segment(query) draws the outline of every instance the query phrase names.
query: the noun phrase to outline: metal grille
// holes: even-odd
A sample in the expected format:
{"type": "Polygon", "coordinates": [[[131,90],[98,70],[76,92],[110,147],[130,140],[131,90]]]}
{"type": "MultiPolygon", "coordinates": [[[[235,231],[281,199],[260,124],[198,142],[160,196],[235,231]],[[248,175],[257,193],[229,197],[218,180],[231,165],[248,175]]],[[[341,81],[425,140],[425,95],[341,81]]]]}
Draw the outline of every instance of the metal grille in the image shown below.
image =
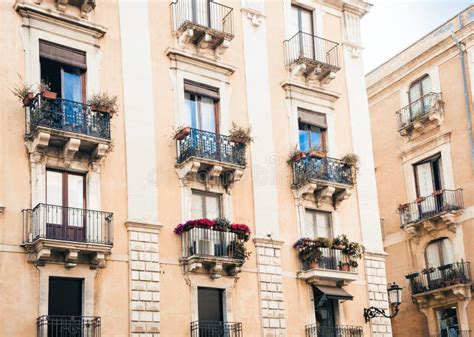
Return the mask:
{"type": "Polygon", "coordinates": [[[240,323],[223,322],[215,321],[196,321],[191,323],[191,337],[243,337],[242,324],[240,323]]]}
{"type": "Polygon", "coordinates": [[[230,137],[206,131],[191,128],[190,134],[183,139],[177,141],[177,162],[181,163],[191,157],[196,157],[234,164],[242,166],[246,166],[245,155],[245,145],[243,144],[231,141],[230,137]]]}
{"type": "Polygon", "coordinates": [[[338,159],[326,157],[324,158],[311,158],[309,156],[293,163],[293,182],[295,185],[299,185],[307,181],[314,179],[349,185],[353,185],[354,174],[352,165],[350,165],[338,159]]]}
{"type": "Polygon", "coordinates": [[[33,242],[38,239],[42,238],[80,242],[104,244],[113,244],[113,213],[91,210],[67,207],[45,204],[39,204],[33,209],[23,210],[23,217],[25,242],[33,242]]]}
{"type": "Polygon", "coordinates": [[[179,31],[185,29],[188,24],[199,26],[205,29],[210,29],[221,33],[229,38],[233,38],[233,8],[211,1],[203,0],[177,0],[170,4],[171,9],[172,31],[179,31]]]}
{"type": "Polygon", "coordinates": [[[37,337],[101,337],[101,317],[83,316],[45,316],[37,317],[37,337]]]}
{"type": "Polygon", "coordinates": [[[441,97],[441,93],[437,93],[431,92],[416,100],[396,112],[398,117],[399,129],[403,129],[407,127],[415,121],[420,118],[434,112],[440,108],[441,97]]]}
{"type": "Polygon", "coordinates": [[[399,210],[401,225],[403,227],[411,223],[415,223],[419,221],[428,219],[449,212],[459,210],[464,208],[463,201],[463,189],[458,189],[456,190],[443,190],[440,192],[436,192],[432,195],[417,199],[417,201],[400,206],[399,210]]]}
{"type": "Polygon", "coordinates": [[[314,324],[310,325],[307,325],[305,329],[306,337],[363,337],[363,328],[358,326],[345,326],[341,325],[331,326],[322,326],[318,324],[314,324]]]}
{"type": "Polygon", "coordinates": [[[220,231],[211,229],[197,227],[182,233],[182,249],[183,257],[187,257],[195,255],[239,258],[238,251],[236,255],[236,243],[240,241],[236,233],[220,231]]]}
{"type": "MultiPolygon", "coordinates": [[[[335,270],[339,270],[343,269],[343,265],[347,266],[348,270],[345,271],[357,272],[357,268],[353,267],[349,265],[350,259],[348,255],[342,253],[342,250],[338,249],[324,247],[318,247],[322,254],[321,259],[320,259],[316,268],[319,269],[335,270]]],[[[303,270],[308,270],[314,268],[308,263],[303,263],[302,261],[302,266],[303,270]]],[[[305,248],[299,248],[298,250],[300,251],[305,248]]],[[[312,243],[308,243],[309,245],[312,243]]]]}
{"type": "Polygon", "coordinates": [[[307,62],[319,63],[335,69],[339,69],[338,43],[300,31],[289,39],[284,41],[285,57],[285,64],[290,65],[294,63],[307,62]]]}
{"type": "Polygon", "coordinates": [[[424,272],[411,274],[406,276],[410,281],[413,296],[414,295],[459,284],[467,284],[471,283],[470,263],[462,261],[430,269],[424,272]]]}
{"type": "Polygon", "coordinates": [[[60,98],[54,100],[44,99],[41,95],[37,95],[29,108],[29,130],[27,130],[27,134],[31,135],[36,129],[39,126],[77,133],[105,139],[110,139],[110,114],[101,112],[92,111],[89,105],[60,98]]]}

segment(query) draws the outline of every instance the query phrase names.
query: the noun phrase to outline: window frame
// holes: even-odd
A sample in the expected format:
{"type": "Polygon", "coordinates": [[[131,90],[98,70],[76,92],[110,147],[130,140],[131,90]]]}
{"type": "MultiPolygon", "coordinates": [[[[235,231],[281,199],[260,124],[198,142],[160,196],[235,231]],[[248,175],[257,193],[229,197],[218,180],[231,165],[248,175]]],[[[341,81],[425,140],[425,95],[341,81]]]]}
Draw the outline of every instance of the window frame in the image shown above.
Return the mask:
{"type": "Polygon", "coordinates": [[[50,168],[46,168],[45,183],[46,183],[45,194],[45,198],[47,205],[48,203],[48,171],[59,173],[62,175],[61,185],[62,193],[62,203],[63,203],[62,207],[69,208],[68,199],[69,186],[68,185],[68,176],[71,175],[79,176],[83,178],[83,205],[82,209],[87,209],[87,205],[86,182],[86,173],[80,173],[67,171],[58,169],[50,168]]]}
{"type": "MultiPolygon", "coordinates": [[[[443,237],[431,241],[427,244],[424,250],[424,252],[425,264],[427,268],[430,267],[430,266],[427,253],[428,247],[435,244],[437,246],[437,250],[438,256],[440,262],[440,266],[435,266],[433,267],[438,267],[443,266],[447,264],[444,260],[444,252],[443,243],[444,239],[449,241],[452,248],[454,249],[453,242],[447,237],[443,237]]],[[[454,256],[454,250],[450,253],[454,256]]]]}
{"type": "MultiPolygon", "coordinates": [[[[327,152],[327,128],[322,127],[322,126],[314,124],[312,124],[298,120],[298,141],[299,139],[299,135],[301,131],[306,131],[307,134],[305,139],[309,141],[308,147],[309,145],[308,150],[311,150],[313,147],[311,143],[311,129],[312,127],[317,128],[320,130],[321,138],[321,145],[319,149],[318,150],[325,152],[327,152]],[[308,127],[307,128],[306,130],[302,129],[301,125],[302,126],[308,127]]],[[[299,145],[301,151],[301,142],[299,145]]]]}
{"type": "MultiPolygon", "coordinates": [[[[312,214],[313,222],[311,225],[313,226],[313,233],[314,231],[316,237],[314,238],[320,237],[324,237],[319,235],[318,230],[318,225],[316,215],[319,213],[325,214],[326,217],[327,215],[329,226],[329,235],[328,239],[334,237],[333,218],[333,213],[329,211],[325,211],[317,209],[308,208],[304,208],[305,216],[305,228],[308,224],[306,222],[306,217],[307,213],[311,213],[312,214]]],[[[306,232],[306,227],[305,230],[306,232]]]]}
{"type": "Polygon", "coordinates": [[[433,189],[434,191],[438,190],[443,189],[444,182],[442,168],[442,157],[440,152],[436,154],[431,156],[413,164],[412,163],[414,176],[416,193],[417,198],[422,197],[427,197],[420,195],[419,180],[417,167],[426,163],[430,163],[431,174],[432,178],[433,189]],[[437,165],[438,176],[439,184],[438,188],[436,187],[435,170],[435,165],[437,165]]]}
{"type": "Polygon", "coordinates": [[[409,87],[408,92],[409,104],[411,104],[418,100],[423,99],[424,96],[430,92],[426,92],[425,94],[423,87],[423,81],[427,78],[431,78],[429,74],[424,74],[424,75],[420,77],[411,83],[409,87]],[[411,93],[410,94],[412,87],[417,86],[415,85],[419,85],[419,90],[420,96],[418,99],[414,100],[412,100],[411,93]]]}
{"type": "Polygon", "coordinates": [[[220,94],[218,89],[194,81],[184,80],[184,97],[186,103],[186,94],[190,95],[195,96],[196,108],[197,118],[199,119],[199,123],[202,127],[202,109],[201,102],[203,97],[207,98],[212,100],[214,104],[214,121],[215,133],[218,134],[220,133],[220,94]]]}
{"type": "Polygon", "coordinates": [[[292,4],[291,3],[291,7],[297,9],[298,17],[298,32],[301,32],[313,35],[314,37],[314,17],[313,19],[314,10],[311,10],[298,5],[292,4]],[[304,32],[302,29],[302,12],[304,12],[309,13],[311,21],[310,25],[311,27],[311,32],[304,32]]]}
{"type": "Polygon", "coordinates": [[[205,191],[195,189],[191,189],[191,212],[192,214],[193,206],[192,201],[194,196],[196,195],[200,196],[201,200],[201,208],[203,216],[203,218],[208,218],[206,206],[206,197],[215,197],[218,201],[218,218],[222,218],[223,216],[222,194],[205,191]]]}

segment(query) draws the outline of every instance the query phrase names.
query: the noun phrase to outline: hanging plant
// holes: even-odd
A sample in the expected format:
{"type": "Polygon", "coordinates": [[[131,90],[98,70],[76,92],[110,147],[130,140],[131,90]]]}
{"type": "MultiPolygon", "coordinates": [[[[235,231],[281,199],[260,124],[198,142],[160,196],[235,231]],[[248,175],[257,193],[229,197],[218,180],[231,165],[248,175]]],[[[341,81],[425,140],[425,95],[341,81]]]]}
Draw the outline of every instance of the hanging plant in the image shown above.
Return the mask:
{"type": "Polygon", "coordinates": [[[31,105],[34,99],[35,95],[35,93],[34,86],[24,81],[22,77],[18,74],[19,80],[20,78],[20,83],[16,84],[14,88],[10,90],[14,95],[23,105],[23,107],[27,107],[31,105]]]}
{"type": "Polygon", "coordinates": [[[105,92],[103,93],[96,93],[91,96],[87,101],[87,103],[91,108],[94,111],[105,113],[113,114],[117,112],[118,110],[117,100],[117,96],[112,96],[105,92]]]}
{"type": "Polygon", "coordinates": [[[231,141],[233,142],[240,143],[246,145],[247,145],[254,141],[253,137],[251,135],[251,127],[247,128],[244,128],[238,125],[234,122],[232,122],[232,126],[229,130],[229,136],[231,141]]]}

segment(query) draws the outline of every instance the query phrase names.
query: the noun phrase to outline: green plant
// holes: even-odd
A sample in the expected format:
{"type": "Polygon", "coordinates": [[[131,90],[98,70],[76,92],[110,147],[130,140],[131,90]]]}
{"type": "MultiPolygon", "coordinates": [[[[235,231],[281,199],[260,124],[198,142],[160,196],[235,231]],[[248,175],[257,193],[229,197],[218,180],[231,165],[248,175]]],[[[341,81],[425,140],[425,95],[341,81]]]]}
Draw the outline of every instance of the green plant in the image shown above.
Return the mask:
{"type": "Polygon", "coordinates": [[[309,245],[303,246],[299,252],[299,257],[301,261],[302,261],[304,265],[308,265],[313,262],[317,262],[321,261],[322,253],[318,246],[314,244],[309,245]]]}
{"type": "Polygon", "coordinates": [[[215,221],[215,227],[213,227],[217,230],[221,230],[226,231],[230,228],[231,224],[231,223],[228,219],[222,218],[216,218],[215,221]]]}
{"type": "Polygon", "coordinates": [[[356,175],[358,173],[359,169],[359,156],[353,153],[349,153],[340,159],[344,162],[344,163],[353,167],[355,171],[356,175]]]}
{"type": "Polygon", "coordinates": [[[42,93],[46,91],[50,91],[51,89],[51,84],[47,81],[43,79],[42,79],[39,85],[38,86],[39,91],[42,93]]]}
{"type": "Polygon", "coordinates": [[[233,241],[230,246],[232,247],[233,251],[233,257],[237,259],[242,260],[249,259],[251,255],[251,252],[248,252],[244,244],[244,242],[240,241],[233,241]]]}
{"type": "Polygon", "coordinates": [[[238,125],[234,122],[232,122],[232,126],[229,130],[229,137],[230,137],[232,141],[241,143],[245,144],[249,144],[254,141],[253,137],[251,135],[251,127],[247,128],[244,128],[238,125]]]}
{"type": "Polygon", "coordinates": [[[98,93],[94,94],[87,100],[87,104],[96,108],[105,110],[109,112],[115,113],[118,109],[117,100],[117,96],[111,96],[104,92],[105,93],[98,93]]]}
{"type": "Polygon", "coordinates": [[[333,241],[333,245],[332,247],[336,249],[340,249],[344,250],[349,244],[350,242],[345,234],[341,234],[343,235],[338,235],[333,241]]]}
{"type": "Polygon", "coordinates": [[[361,244],[356,242],[349,242],[345,247],[343,250],[343,254],[347,255],[353,259],[361,259],[365,251],[365,247],[361,244]]]}
{"type": "Polygon", "coordinates": [[[319,242],[319,247],[324,248],[328,248],[332,247],[333,241],[332,239],[324,237],[319,237],[315,240],[318,242],[319,242]]]}
{"type": "Polygon", "coordinates": [[[286,162],[291,163],[298,160],[306,157],[306,153],[298,149],[297,145],[295,148],[291,150],[289,154],[289,158],[286,162]]]}
{"type": "Polygon", "coordinates": [[[34,92],[33,85],[26,83],[28,82],[23,81],[23,78],[18,74],[20,81],[17,85],[16,84],[12,90],[11,88],[11,92],[15,95],[13,96],[17,97],[20,102],[24,103],[24,100],[29,94],[34,92]]]}

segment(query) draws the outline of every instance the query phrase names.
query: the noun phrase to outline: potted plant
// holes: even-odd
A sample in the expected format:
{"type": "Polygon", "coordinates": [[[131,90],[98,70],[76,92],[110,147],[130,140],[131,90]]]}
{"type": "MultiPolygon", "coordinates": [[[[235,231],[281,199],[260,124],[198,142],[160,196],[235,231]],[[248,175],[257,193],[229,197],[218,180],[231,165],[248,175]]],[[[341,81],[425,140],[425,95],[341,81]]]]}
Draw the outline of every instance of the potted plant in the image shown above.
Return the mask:
{"type": "Polygon", "coordinates": [[[87,104],[90,106],[93,111],[112,114],[116,113],[118,109],[117,102],[117,96],[111,96],[106,93],[95,93],[87,100],[87,104]]]}
{"type": "Polygon", "coordinates": [[[343,254],[347,255],[353,259],[361,259],[365,251],[365,247],[361,244],[357,242],[350,242],[346,244],[344,249],[343,250],[343,254]]]}
{"type": "Polygon", "coordinates": [[[346,247],[349,243],[349,241],[346,235],[344,234],[337,236],[333,241],[333,247],[331,248],[342,250],[346,248],[346,247]]]}
{"type": "Polygon", "coordinates": [[[318,237],[317,240],[319,241],[321,249],[322,248],[328,248],[332,247],[333,241],[332,239],[324,237],[318,237]]]}
{"type": "Polygon", "coordinates": [[[306,153],[300,150],[296,147],[295,148],[295,149],[291,151],[290,152],[289,156],[288,163],[295,162],[297,162],[301,160],[306,158],[306,153]]]}
{"type": "Polygon", "coordinates": [[[350,262],[339,262],[339,267],[340,271],[348,271],[346,272],[350,271],[350,262]]]}
{"type": "Polygon", "coordinates": [[[426,197],[418,197],[416,200],[417,203],[420,203],[426,200],[426,197]]]}
{"type": "Polygon", "coordinates": [[[50,91],[50,83],[42,79],[39,85],[39,90],[43,98],[51,100],[55,100],[57,97],[57,93],[52,91],[50,91]]]}
{"type": "Polygon", "coordinates": [[[308,267],[308,269],[315,269],[319,267],[319,263],[321,259],[322,255],[322,253],[318,246],[314,244],[307,244],[309,245],[305,245],[300,249],[299,253],[299,257],[303,264],[303,265],[308,267]]]}
{"type": "Polygon", "coordinates": [[[442,194],[443,192],[443,190],[441,189],[439,190],[437,190],[433,192],[432,193],[433,196],[437,196],[442,194]]]}
{"type": "Polygon", "coordinates": [[[401,212],[402,212],[409,208],[410,204],[408,203],[404,203],[406,204],[400,204],[398,207],[398,211],[401,212]]]}
{"type": "Polygon", "coordinates": [[[174,139],[180,141],[187,137],[190,133],[191,132],[191,128],[189,127],[184,127],[180,126],[175,129],[173,137],[174,139]]]}
{"type": "Polygon", "coordinates": [[[229,136],[231,141],[236,143],[240,143],[246,145],[250,144],[254,140],[252,136],[251,135],[251,128],[245,128],[241,127],[234,122],[232,122],[232,126],[229,130],[229,136]]]}
{"type": "Polygon", "coordinates": [[[341,158],[342,161],[346,167],[353,167],[355,171],[355,173],[357,173],[359,169],[359,156],[353,153],[349,153],[347,154],[341,158]]]}
{"type": "Polygon", "coordinates": [[[434,272],[436,270],[432,267],[426,267],[428,268],[425,268],[420,272],[424,274],[429,274],[434,272]]]}
{"type": "Polygon", "coordinates": [[[19,77],[21,81],[21,83],[17,84],[11,91],[18,99],[23,105],[23,107],[27,107],[31,105],[34,99],[35,95],[33,88],[33,85],[27,83],[23,81],[21,76],[19,74],[19,77]]]}
{"type": "Polygon", "coordinates": [[[227,248],[227,253],[228,257],[233,258],[240,260],[247,260],[250,258],[251,252],[248,252],[243,241],[236,240],[231,242],[230,243],[227,248]]]}

